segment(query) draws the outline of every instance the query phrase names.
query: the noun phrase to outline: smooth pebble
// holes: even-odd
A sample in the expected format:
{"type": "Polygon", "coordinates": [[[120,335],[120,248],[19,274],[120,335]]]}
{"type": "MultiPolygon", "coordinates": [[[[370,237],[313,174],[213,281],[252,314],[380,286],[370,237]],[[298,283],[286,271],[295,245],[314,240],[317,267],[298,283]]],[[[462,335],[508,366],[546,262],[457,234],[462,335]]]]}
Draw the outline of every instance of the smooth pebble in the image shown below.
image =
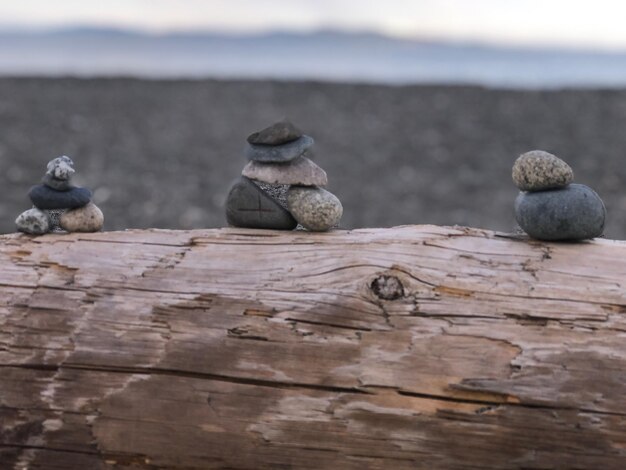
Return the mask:
{"type": "Polygon", "coordinates": [[[94,203],[91,203],[79,208],[66,211],[60,217],[59,224],[61,228],[69,232],[97,232],[102,229],[104,222],[104,217],[102,212],[94,203]]]}
{"type": "Polygon", "coordinates": [[[574,176],[573,171],[569,165],[561,159],[547,152],[540,150],[535,150],[523,154],[515,161],[512,171],[512,177],[515,184],[521,191],[537,191],[551,189],[562,188],[573,182],[574,176]]]}
{"type": "Polygon", "coordinates": [[[591,188],[580,184],[571,184],[565,188],[534,192],[521,192],[517,197],[515,203],[515,214],[517,222],[528,235],[535,239],[551,241],[579,240],[590,239],[602,235],[605,223],[606,211],[603,201],[591,188]]]}
{"type": "Polygon", "coordinates": [[[276,163],[285,163],[293,160],[307,152],[314,145],[314,140],[310,136],[304,135],[294,141],[275,146],[251,144],[246,144],[245,155],[249,161],[250,160],[267,163],[271,162],[276,163]]]}
{"type": "Polygon", "coordinates": [[[232,186],[226,199],[226,216],[228,224],[235,227],[284,230],[292,230],[297,226],[297,222],[291,214],[277,202],[249,179],[241,176],[232,186]]]}
{"type": "Polygon", "coordinates": [[[325,231],[337,226],[343,213],[343,208],[341,203],[337,197],[328,191],[321,188],[310,187],[292,186],[287,193],[288,208],[296,220],[300,224],[305,228],[312,231],[325,231]]]}
{"type": "Polygon", "coordinates": [[[264,145],[279,145],[297,140],[302,136],[302,132],[297,128],[288,120],[282,120],[258,132],[254,133],[247,137],[247,142],[251,144],[264,145]]]}

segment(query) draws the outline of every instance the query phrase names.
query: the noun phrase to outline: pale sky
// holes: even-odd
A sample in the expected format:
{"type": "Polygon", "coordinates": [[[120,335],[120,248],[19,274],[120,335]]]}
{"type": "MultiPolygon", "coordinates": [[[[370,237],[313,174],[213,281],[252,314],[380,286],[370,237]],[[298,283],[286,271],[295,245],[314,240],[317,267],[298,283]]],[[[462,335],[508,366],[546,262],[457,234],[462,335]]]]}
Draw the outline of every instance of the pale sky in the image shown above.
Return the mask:
{"type": "Polygon", "coordinates": [[[399,36],[436,38],[538,45],[542,44],[626,49],[626,0],[324,0],[102,0],[98,1],[78,0],[0,0],[0,24],[6,26],[55,27],[65,25],[86,25],[130,27],[158,32],[189,30],[212,30],[242,32],[257,32],[275,29],[286,30],[309,30],[329,27],[352,30],[371,30],[399,36]]]}

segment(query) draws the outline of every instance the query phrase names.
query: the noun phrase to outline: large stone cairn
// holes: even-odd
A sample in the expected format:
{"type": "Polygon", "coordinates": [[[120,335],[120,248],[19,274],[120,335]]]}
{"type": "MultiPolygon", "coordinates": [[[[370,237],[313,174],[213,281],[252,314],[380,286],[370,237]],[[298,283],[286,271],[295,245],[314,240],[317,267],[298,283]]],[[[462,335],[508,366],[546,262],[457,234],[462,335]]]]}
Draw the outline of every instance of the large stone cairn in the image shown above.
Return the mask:
{"type": "Polygon", "coordinates": [[[226,203],[226,217],[229,225],[237,227],[267,229],[292,230],[299,226],[312,231],[326,231],[337,226],[344,211],[338,198],[323,188],[327,183],[327,173],[306,156],[315,142],[312,138],[304,134],[288,121],[284,120],[251,135],[247,139],[245,154],[249,161],[242,171],[242,176],[234,183],[229,192],[226,203]]]}
{"type": "Polygon", "coordinates": [[[73,186],[70,181],[75,171],[73,162],[68,156],[61,156],[50,161],[47,166],[47,171],[42,179],[42,183],[31,188],[29,192],[29,196],[34,207],[20,214],[16,220],[17,231],[35,235],[40,235],[50,232],[95,232],[102,229],[104,220],[101,210],[91,202],[92,193],[89,189],[73,186]]]}
{"type": "Polygon", "coordinates": [[[515,214],[518,225],[531,237],[539,240],[554,241],[575,241],[589,239],[603,235],[606,211],[603,201],[591,188],[581,184],[573,184],[574,174],[570,166],[563,160],[545,151],[535,150],[521,155],[514,163],[512,174],[513,181],[521,191],[515,200],[515,214]]]}

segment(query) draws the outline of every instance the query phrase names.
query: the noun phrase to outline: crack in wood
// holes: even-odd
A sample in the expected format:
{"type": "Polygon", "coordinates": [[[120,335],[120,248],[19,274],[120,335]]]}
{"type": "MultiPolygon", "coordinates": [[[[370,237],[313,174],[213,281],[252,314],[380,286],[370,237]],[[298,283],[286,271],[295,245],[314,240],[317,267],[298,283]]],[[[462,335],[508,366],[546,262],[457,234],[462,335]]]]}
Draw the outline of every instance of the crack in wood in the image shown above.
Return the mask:
{"type": "Polygon", "coordinates": [[[96,455],[101,455],[96,451],[79,450],[68,448],[57,448],[48,446],[38,445],[34,445],[11,443],[4,443],[0,442],[0,448],[12,448],[24,450],[39,450],[48,452],[60,452],[73,454],[96,455]]]}
{"type": "Polygon", "coordinates": [[[295,382],[285,382],[246,377],[230,376],[200,372],[148,367],[133,367],[111,366],[90,364],[65,363],[61,365],[35,364],[22,363],[24,364],[0,364],[0,368],[15,368],[57,372],[63,369],[113,373],[120,374],[139,375],[152,376],[150,375],[190,378],[255,386],[290,389],[303,389],[323,391],[337,393],[360,394],[370,394],[356,387],[345,387],[295,382]]]}
{"type": "Polygon", "coordinates": [[[360,332],[369,332],[373,330],[371,328],[357,327],[346,325],[331,323],[332,322],[318,321],[286,317],[284,321],[290,321],[296,323],[308,324],[310,325],[325,326],[329,327],[360,332]]]}
{"type": "Polygon", "coordinates": [[[481,414],[492,409],[509,406],[513,407],[553,411],[573,411],[581,413],[608,416],[615,416],[619,417],[626,416],[626,412],[622,413],[590,409],[586,408],[563,406],[536,404],[534,403],[520,402],[519,398],[504,394],[487,390],[481,390],[469,389],[459,385],[451,384],[449,388],[459,390],[465,392],[473,392],[478,396],[483,395],[502,396],[502,401],[491,399],[481,399],[459,398],[452,396],[427,394],[401,390],[396,391],[399,395],[430,400],[463,404],[488,405],[488,409],[480,408],[481,412],[476,414],[481,414]]]}

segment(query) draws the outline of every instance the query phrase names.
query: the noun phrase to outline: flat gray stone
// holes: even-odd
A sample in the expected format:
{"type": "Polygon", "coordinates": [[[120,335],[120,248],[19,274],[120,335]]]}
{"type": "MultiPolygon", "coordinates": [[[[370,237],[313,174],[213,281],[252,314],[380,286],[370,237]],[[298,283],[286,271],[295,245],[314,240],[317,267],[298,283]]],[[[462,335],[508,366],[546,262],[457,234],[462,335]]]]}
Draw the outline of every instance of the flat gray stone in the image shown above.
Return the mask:
{"type": "Polygon", "coordinates": [[[297,222],[290,213],[249,179],[241,176],[232,186],[227,197],[226,206],[226,218],[229,225],[237,227],[265,229],[292,230],[297,226],[297,222]]]}
{"type": "Polygon", "coordinates": [[[512,171],[512,177],[514,182],[519,189],[523,191],[537,191],[551,189],[562,188],[573,182],[574,176],[573,171],[569,165],[561,159],[547,152],[540,150],[534,150],[523,154],[515,161],[512,171]]]}
{"type": "Polygon", "coordinates": [[[532,238],[549,241],[583,240],[597,237],[603,234],[606,216],[606,211],[603,201],[591,188],[578,184],[572,184],[564,188],[533,192],[521,192],[517,197],[515,203],[515,216],[518,224],[532,238]]]}
{"type": "Polygon", "coordinates": [[[321,188],[309,187],[292,186],[287,193],[288,208],[295,219],[305,228],[312,231],[326,231],[338,225],[343,213],[343,208],[341,203],[338,198],[328,191],[321,188]]]}
{"type": "Polygon", "coordinates": [[[279,145],[297,140],[302,136],[302,132],[297,128],[288,120],[282,120],[258,132],[254,133],[247,137],[247,142],[251,144],[262,145],[279,145]]]}
{"type": "Polygon", "coordinates": [[[282,184],[306,186],[326,186],[328,182],[326,172],[312,161],[304,156],[301,156],[289,163],[262,163],[255,161],[251,161],[243,168],[242,175],[253,180],[273,184],[282,184]]]}
{"type": "Polygon", "coordinates": [[[57,191],[45,185],[41,184],[32,187],[29,192],[29,196],[33,204],[40,209],[71,209],[81,207],[86,205],[90,202],[92,195],[91,190],[84,188],[76,187],[63,191],[57,191]]]}
{"type": "Polygon", "coordinates": [[[302,155],[312,147],[314,143],[314,138],[304,135],[294,141],[274,146],[266,145],[246,144],[245,153],[246,158],[249,160],[267,163],[285,163],[293,160],[302,155]]]}
{"type": "Polygon", "coordinates": [[[17,218],[15,222],[18,231],[35,235],[41,235],[50,232],[50,221],[47,215],[41,210],[36,208],[32,208],[21,213],[17,218]]]}

